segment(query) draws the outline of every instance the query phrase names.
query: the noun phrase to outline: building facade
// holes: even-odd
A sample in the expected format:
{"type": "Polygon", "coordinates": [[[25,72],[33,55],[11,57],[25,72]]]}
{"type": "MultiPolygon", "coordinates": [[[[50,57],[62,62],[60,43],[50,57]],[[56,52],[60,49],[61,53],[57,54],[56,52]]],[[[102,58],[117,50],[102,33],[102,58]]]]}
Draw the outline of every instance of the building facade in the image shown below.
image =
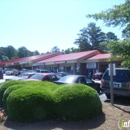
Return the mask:
{"type": "MultiPolygon", "coordinates": [[[[66,72],[70,74],[81,74],[86,75],[89,77],[91,77],[93,73],[97,72],[103,72],[108,68],[108,64],[111,62],[107,60],[111,57],[111,54],[109,53],[105,54],[101,54],[98,50],[92,50],[90,51],[80,52],[68,54],[63,54],[59,52],[47,54],[35,56],[27,57],[23,58],[15,59],[8,61],[0,63],[5,66],[4,67],[16,68],[21,69],[21,68],[40,69],[47,69],[51,71],[56,72],[62,71],[66,72]]],[[[116,64],[116,67],[118,67],[121,65],[121,61],[111,61],[116,64]]]]}

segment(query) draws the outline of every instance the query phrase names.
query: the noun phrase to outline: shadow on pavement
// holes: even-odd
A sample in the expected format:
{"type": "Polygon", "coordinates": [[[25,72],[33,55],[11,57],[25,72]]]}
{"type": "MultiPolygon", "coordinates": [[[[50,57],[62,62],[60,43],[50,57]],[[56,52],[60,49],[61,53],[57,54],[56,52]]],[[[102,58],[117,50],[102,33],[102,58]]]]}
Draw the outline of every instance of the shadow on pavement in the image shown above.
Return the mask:
{"type": "MultiPolygon", "coordinates": [[[[119,105],[130,106],[130,97],[116,96],[114,96],[114,104],[119,105]]],[[[108,100],[105,100],[105,102],[111,102],[110,99],[106,99],[108,100]]]]}
{"type": "Polygon", "coordinates": [[[105,122],[105,115],[106,114],[102,113],[96,117],[92,119],[80,121],[63,121],[57,120],[41,121],[33,123],[20,123],[12,121],[7,119],[4,124],[5,127],[9,129],[22,130],[56,130],[54,129],[59,130],[81,130],[94,129],[100,126],[101,125],[105,122]]]}

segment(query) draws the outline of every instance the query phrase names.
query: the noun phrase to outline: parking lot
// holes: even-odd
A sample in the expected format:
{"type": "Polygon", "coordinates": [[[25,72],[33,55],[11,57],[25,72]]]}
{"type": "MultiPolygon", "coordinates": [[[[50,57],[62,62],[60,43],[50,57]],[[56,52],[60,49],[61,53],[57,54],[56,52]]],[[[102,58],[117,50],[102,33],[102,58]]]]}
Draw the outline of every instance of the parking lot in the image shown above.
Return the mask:
{"type": "MultiPolygon", "coordinates": [[[[119,96],[121,97],[115,96],[114,99],[114,104],[125,105],[130,105],[130,98],[128,97],[123,97],[119,96]]],[[[110,102],[110,99],[107,99],[106,95],[103,93],[102,92],[99,96],[101,100],[101,101],[106,102],[110,102]]],[[[0,83],[5,82],[5,80],[11,78],[15,76],[8,76],[4,74],[3,78],[4,76],[4,79],[0,79],[0,83]]],[[[94,80],[94,81],[99,83],[102,81],[98,80],[94,80]]]]}

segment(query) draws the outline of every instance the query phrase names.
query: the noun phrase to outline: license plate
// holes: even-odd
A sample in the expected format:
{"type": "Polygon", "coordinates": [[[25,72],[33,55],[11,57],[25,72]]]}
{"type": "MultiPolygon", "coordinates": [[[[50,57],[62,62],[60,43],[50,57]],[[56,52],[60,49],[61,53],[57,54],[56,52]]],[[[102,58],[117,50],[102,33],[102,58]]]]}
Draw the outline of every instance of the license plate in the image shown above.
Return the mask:
{"type": "Polygon", "coordinates": [[[113,84],[113,87],[116,88],[120,88],[119,85],[120,84],[113,84]]]}
{"type": "MultiPolygon", "coordinates": [[[[122,84],[120,83],[113,82],[113,88],[121,88],[122,84]]],[[[110,81],[109,84],[110,86],[110,81]]]]}

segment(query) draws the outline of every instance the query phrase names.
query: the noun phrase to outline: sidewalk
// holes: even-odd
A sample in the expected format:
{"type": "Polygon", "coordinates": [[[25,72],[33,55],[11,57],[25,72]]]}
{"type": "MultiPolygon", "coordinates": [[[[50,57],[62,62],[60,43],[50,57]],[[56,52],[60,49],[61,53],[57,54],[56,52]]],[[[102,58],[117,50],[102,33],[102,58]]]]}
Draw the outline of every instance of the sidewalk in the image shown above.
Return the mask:
{"type": "Polygon", "coordinates": [[[5,79],[0,79],[0,83],[6,82],[5,81],[5,79]]]}
{"type": "Polygon", "coordinates": [[[3,79],[0,79],[0,83],[5,82],[5,80],[10,78],[14,76],[8,76],[4,74],[3,77],[3,79]]]}

